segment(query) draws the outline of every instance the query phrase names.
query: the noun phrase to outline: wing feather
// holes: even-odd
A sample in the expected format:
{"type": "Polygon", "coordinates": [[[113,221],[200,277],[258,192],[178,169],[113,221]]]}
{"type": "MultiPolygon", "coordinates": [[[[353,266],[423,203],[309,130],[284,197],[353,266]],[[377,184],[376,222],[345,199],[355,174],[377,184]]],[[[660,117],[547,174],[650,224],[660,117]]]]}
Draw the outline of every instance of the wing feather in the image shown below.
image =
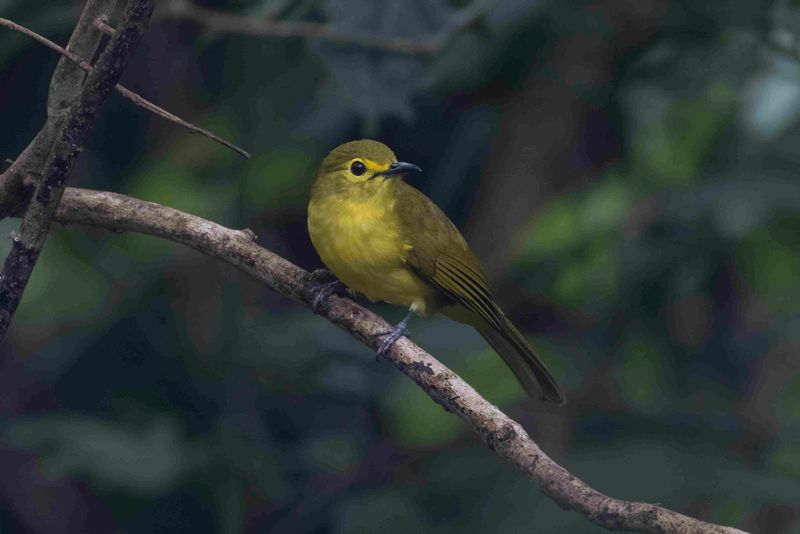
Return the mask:
{"type": "Polygon", "coordinates": [[[431,281],[438,287],[479,315],[490,324],[500,329],[502,322],[499,311],[494,303],[494,299],[488,286],[485,281],[477,278],[468,270],[448,256],[442,255],[436,260],[436,269],[431,281]]]}
{"type": "Polygon", "coordinates": [[[564,398],[557,383],[524,337],[503,313],[497,304],[480,264],[457,229],[439,208],[417,190],[405,184],[399,183],[397,213],[405,235],[404,261],[421,279],[435,288],[436,300],[431,299],[430,310],[441,308],[449,315],[455,310],[462,310],[466,313],[451,316],[474,326],[510,367],[526,391],[532,396],[536,396],[538,391],[543,399],[563,405],[564,398]]]}

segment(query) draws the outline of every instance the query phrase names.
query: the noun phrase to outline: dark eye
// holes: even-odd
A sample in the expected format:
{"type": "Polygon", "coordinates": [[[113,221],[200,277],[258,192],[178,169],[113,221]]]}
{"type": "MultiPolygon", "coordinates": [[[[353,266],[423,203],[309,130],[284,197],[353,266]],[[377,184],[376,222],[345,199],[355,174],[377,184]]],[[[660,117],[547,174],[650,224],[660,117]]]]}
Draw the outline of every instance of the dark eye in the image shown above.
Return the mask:
{"type": "Polygon", "coordinates": [[[354,161],[350,167],[350,171],[353,175],[358,176],[362,175],[367,171],[366,167],[364,163],[360,161],[354,161]]]}

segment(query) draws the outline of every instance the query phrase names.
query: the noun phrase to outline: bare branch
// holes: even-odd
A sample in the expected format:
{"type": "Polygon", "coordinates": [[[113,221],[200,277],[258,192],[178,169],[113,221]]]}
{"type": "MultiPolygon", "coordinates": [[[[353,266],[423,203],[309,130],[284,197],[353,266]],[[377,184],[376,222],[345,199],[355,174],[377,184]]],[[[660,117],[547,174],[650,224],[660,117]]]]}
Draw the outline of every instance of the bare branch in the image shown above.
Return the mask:
{"type": "MultiPolygon", "coordinates": [[[[493,452],[530,478],[547,495],[564,508],[576,511],[589,521],[606,529],[666,533],[687,533],[742,534],[738,529],[703,522],[652,504],[614,499],[595,490],[571,474],[545,454],[520,425],[483,398],[470,386],[432,356],[407,339],[401,338],[386,357],[399,369],[418,384],[434,401],[466,422],[493,452]]],[[[233,230],[171,208],[114,193],[67,188],[55,217],[59,222],[88,224],[116,231],[132,231],[152,235],[179,243],[238,267],[284,296],[308,306],[311,299],[309,273],[270,251],[256,245],[252,232],[233,230]]],[[[380,344],[379,332],[386,332],[390,326],[380,317],[347,299],[333,296],[320,306],[319,313],[373,350],[380,344]]]]}
{"type": "Polygon", "coordinates": [[[123,20],[116,34],[103,51],[94,69],[90,72],[82,86],[79,98],[70,105],[63,124],[58,130],[40,180],[21,223],[19,232],[14,234],[11,250],[6,259],[0,281],[0,341],[3,339],[21,298],[48,234],[52,218],[61,199],[68,178],[80,153],[102,105],[110,94],[121,75],[147,26],[154,7],[151,0],[129,0],[123,20]]]}
{"type": "Polygon", "coordinates": [[[164,6],[166,15],[191,20],[212,31],[245,35],[265,38],[306,38],[319,39],[342,44],[351,44],[369,48],[411,55],[422,55],[435,53],[442,48],[444,39],[438,38],[426,41],[398,38],[343,34],[326,24],[303,21],[286,21],[245,16],[210,9],[196,5],[186,0],[169,0],[164,6]]]}
{"type": "Polygon", "coordinates": [[[65,49],[43,36],[35,32],[8,19],[0,17],[0,25],[21,33],[32,38],[42,44],[66,57],[79,67],[85,72],[89,73],[92,69],[91,65],[84,60],[74,52],[65,49]]]}
{"type": "MultiPolygon", "coordinates": [[[[78,57],[93,58],[100,44],[102,33],[94,27],[93,21],[98,18],[106,18],[110,16],[117,4],[117,0],[88,0],[72,34],[66,48],[78,57]]],[[[58,63],[51,79],[48,100],[48,118],[58,115],[66,115],[80,92],[86,75],[80,65],[76,65],[67,58],[62,57],[58,63]]]]}
{"type": "MultiPolygon", "coordinates": [[[[114,88],[122,95],[130,100],[136,105],[153,113],[162,118],[179,125],[194,133],[202,135],[224,146],[248,159],[252,156],[243,149],[223,139],[209,131],[199,127],[167,111],[134,92],[117,83],[114,88]]],[[[91,72],[92,68],[85,60],[76,54],[59,46],[55,43],[31,30],[4,18],[0,18],[0,25],[22,33],[32,38],[64,56],[76,64],[85,72],[91,72]]],[[[100,19],[96,19],[94,23],[101,31],[113,35],[114,31],[104,22],[100,19]]]]}
{"type": "MultiPolygon", "coordinates": [[[[42,170],[51,152],[57,133],[61,130],[70,105],[79,95],[85,74],[70,62],[62,59],[56,67],[50,81],[47,109],[47,120],[36,136],[3,174],[0,181],[0,218],[20,205],[26,204],[35,184],[41,177],[42,170]]],[[[103,36],[91,22],[97,18],[110,16],[118,0],[87,0],[67,46],[76,55],[93,58],[103,36]]]]}
{"type": "Polygon", "coordinates": [[[251,157],[250,153],[234,144],[223,139],[209,131],[199,127],[167,111],[152,103],[140,95],[118,84],[116,88],[119,93],[129,99],[136,105],[141,107],[157,115],[162,118],[175,123],[185,128],[191,132],[200,134],[232,150],[247,159],[251,157]]]}

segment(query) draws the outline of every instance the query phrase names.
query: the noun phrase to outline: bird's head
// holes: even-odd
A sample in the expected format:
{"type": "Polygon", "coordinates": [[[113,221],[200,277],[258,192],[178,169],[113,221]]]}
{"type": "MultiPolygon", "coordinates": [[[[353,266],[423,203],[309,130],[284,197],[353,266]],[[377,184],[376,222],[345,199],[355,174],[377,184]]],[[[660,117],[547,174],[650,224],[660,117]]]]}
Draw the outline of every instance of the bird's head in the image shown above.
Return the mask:
{"type": "Polygon", "coordinates": [[[364,139],[345,143],[332,150],[324,159],[317,174],[317,181],[315,188],[320,187],[331,186],[337,189],[345,188],[350,189],[356,188],[365,189],[375,186],[389,178],[400,177],[411,172],[421,172],[420,168],[414,164],[398,162],[394,153],[385,145],[377,141],[364,139]]]}

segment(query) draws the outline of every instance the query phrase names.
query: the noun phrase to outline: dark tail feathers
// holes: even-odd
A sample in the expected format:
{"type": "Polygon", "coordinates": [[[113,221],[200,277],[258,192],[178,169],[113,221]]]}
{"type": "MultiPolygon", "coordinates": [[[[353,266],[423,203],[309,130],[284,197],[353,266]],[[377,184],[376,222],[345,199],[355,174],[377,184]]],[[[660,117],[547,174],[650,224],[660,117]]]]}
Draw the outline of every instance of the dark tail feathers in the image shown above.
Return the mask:
{"type": "Polygon", "coordinates": [[[478,331],[495,351],[500,355],[513,372],[527,393],[531,396],[560,405],[564,405],[566,399],[557,383],[536,353],[517,329],[503,314],[503,330],[498,330],[486,322],[477,327],[478,331]]]}

